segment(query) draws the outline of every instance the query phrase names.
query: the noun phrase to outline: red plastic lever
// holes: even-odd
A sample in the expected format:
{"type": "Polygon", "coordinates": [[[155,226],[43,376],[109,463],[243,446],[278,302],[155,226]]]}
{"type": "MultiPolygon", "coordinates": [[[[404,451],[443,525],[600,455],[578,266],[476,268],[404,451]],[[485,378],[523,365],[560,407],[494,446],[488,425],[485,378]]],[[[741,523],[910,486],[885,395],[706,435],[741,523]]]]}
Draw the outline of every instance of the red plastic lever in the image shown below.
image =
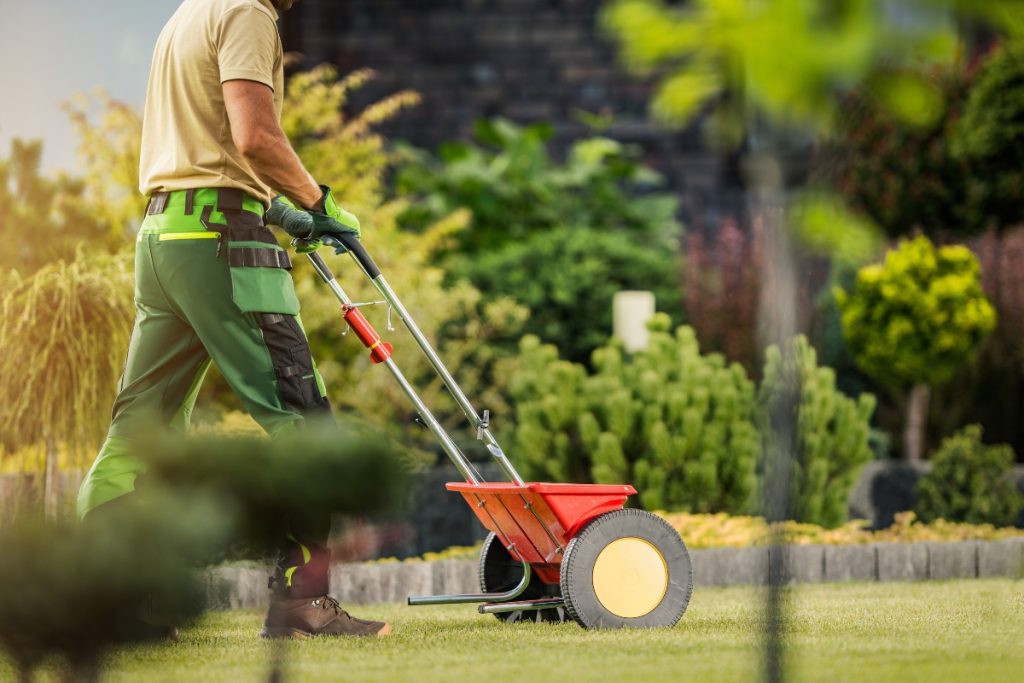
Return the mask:
{"type": "Polygon", "coordinates": [[[382,341],[379,335],[373,327],[357,308],[346,308],[344,317],[349,326],[355,333],[360,340],[371,352],[370,356],[373,363],[377,364],[383,362],[392,356],[393,346],[382,341]]]}

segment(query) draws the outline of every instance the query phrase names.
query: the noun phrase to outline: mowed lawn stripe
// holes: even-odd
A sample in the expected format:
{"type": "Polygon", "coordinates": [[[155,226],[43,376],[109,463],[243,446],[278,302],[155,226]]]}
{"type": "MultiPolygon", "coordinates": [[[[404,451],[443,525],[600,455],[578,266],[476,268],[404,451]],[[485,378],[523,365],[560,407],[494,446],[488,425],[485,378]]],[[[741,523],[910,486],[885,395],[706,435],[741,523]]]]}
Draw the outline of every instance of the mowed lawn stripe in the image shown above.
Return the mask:
{"type": "MultiPolygon", "coordinates": [[[[507,624],[477,614],[472,606],[420,607],[387,604],[353,609],[359,616],[392,621],[396,634],[388,639],[333,640],[323,639],[288,642],[286,680],[435,683],[466,680],[487,683],[521,683],[525,681],[652,683],[663,681],[711,682],[754,681],[760,677],[764,590],[752,587],[696,590],[688,613],[675,629],[650,631],[585,631],[574,625],[507,624]]],[[[830,584],[796,587],[788,591],[790,626],[788,668],[794,681],[863,681],[903,683],[1017,682],[1024,668],[1024,580],[975,580],[905,584],[830,584]]],[[[121,650],[112,658],[103,680],[112,682],[265,681],[273,646],[256,639],[262,616],[252,610],[210,614],[198,625],[185,631],[180,642],[121,650]]],[[[0,681],[13,674],[0,662],[0,681]]],[[[35,680],[56,680],[51,671],[35,680]]]]}

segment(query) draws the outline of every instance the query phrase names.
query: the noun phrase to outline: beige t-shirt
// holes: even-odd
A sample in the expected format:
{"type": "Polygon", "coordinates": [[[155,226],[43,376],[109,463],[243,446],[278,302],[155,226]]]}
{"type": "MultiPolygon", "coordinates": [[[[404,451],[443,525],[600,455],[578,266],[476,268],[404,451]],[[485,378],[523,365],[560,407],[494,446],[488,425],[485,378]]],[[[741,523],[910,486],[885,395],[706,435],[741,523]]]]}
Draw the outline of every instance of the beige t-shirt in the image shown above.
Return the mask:
{"type": "Polygon", "coordinates": [[[270,188],[261,182],[233,143],[221,86],[224,81],[241,79],[262,82],[273,89],[275,105],[279,117],[283,98],[283,57],[281,40],[276,25],[277,13],[269,0],[184,0],[161,32],[154,50],[144,113],[140,163],[140,191],[144,194],[193,188],[225,187],[241,189],[268,205],[273,194],[270,188]]]}

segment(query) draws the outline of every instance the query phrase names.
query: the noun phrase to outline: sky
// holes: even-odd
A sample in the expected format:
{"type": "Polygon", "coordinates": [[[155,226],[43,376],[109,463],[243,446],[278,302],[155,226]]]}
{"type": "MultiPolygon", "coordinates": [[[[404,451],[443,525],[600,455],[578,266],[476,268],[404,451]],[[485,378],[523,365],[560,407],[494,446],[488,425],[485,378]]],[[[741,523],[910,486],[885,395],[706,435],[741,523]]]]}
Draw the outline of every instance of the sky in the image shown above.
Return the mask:
{"type": "Polygon", "coordinates": [[[162,26],[182,0],[32,0],[25,2],[0,0],[0,156],[8,156],[12,137],[44,139],[43,170],[76,169],[75,136],[60,105],[74,94],[104,88],[115,98],[140,108],[143,104],[152,48],[162,26]]]}

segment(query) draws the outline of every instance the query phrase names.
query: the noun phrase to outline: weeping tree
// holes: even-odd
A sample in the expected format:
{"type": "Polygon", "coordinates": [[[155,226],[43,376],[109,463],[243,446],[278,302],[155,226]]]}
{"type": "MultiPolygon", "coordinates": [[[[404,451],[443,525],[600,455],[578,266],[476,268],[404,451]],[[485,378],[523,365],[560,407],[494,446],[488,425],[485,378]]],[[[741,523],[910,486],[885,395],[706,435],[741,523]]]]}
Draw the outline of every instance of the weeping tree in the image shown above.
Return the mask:
{"type": "Polygon", "coordinates": [[[66,452],[72,465],[83,465],[100,443],[108,423],[111,402],[122,367],[132,324],[132,272],[127,254],[87,256],[80,252],[74,260],[53,262],[26,279],[14,273],[5,274],[0,301],[0,391],[5,398],[0,404],[0,454],[21,448],[41,446],[45,451],[44,508],[49,516],[56,515],[58,456],[66,452]]]}

